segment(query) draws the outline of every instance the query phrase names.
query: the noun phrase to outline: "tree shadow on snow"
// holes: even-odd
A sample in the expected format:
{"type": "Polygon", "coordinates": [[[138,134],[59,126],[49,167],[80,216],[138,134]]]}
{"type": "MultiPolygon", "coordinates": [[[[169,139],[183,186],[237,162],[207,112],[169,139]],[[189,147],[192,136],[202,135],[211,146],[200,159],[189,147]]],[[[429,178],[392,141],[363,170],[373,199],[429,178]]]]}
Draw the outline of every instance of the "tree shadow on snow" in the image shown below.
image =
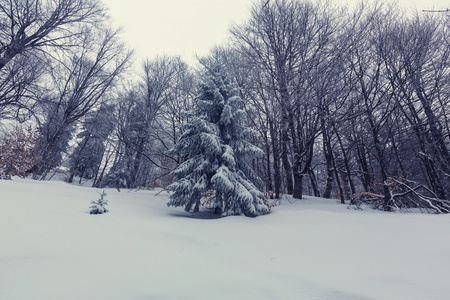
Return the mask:
{"type": "Polygon", "coordinates": [[[222,217],[218,214],[214,214],[214,212],[213,210],[209,211],[210,210],[206,210],[195,213],[183,212],[171,212],[169,215],[171,216],[184,218],[201,219],[218,219],[222,217]]]}

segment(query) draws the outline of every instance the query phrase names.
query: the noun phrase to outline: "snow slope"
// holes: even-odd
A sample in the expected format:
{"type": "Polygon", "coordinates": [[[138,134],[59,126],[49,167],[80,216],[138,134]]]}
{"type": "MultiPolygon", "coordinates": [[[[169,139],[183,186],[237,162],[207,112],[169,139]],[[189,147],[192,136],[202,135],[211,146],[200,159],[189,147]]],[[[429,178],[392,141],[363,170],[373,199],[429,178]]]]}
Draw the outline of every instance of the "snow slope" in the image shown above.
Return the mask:
{"type": "Polygon", "coordinates": [[[180,209],[166,208],[167,196],[164,192],[155,197],[156,191],[126,191],[106,190],[110,213],[102,215],[88,215],[90,201],[99,199],[99,190],[71,185],[61,182],[40,182],[15,178],[11,181],[0,181],[0,300],[28,299],[226,299],[450,299],[448,280],[450,269],[450,215],[404,214],[349,210],[331,200],[311,198],[290,204],[287,200],[274,209],[272,214],[252,219],[240,216],[220,219],[194,218],[180,209]]]}

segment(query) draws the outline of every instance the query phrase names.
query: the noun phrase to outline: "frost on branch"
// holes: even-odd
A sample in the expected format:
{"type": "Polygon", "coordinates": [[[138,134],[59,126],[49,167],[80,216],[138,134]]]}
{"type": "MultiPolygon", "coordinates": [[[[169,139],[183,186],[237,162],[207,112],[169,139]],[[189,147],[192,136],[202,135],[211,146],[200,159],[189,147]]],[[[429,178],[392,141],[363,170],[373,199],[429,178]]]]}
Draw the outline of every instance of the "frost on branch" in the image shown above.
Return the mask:
{"type": "Polygon", "coordinates": [[[170,197],[169,206],[183,206],[188,212],[198,212],[206,194],[208,207],[213,207],[216,213],[223,216],[244,214],[251,217],[268,213],[270,209],[263,201],[263,195],[251,181],[258,179],[247,163],[253,158],[260,156],[263,152],[248,141],[254,136],[254,132],[242,126],[242,120],[246,115],[242,108],[242,102],[236,86],[228,76],[222,66],[216,65],[209,69],[200,88],[201,92],[196,100],[196,108],[188,113],[190,119],[188,123],[184,125],[184,132],[179,141],[169,153],[188,157],[172,174],[179,180],[167,187],[174,192],[170,197]]]}
{"type": "Polygon", "coordinates": [[[362,204],[368,205],[374,209],[388,211],[409,211],[415,208],[423,211],[437,213],[450,213],[450,201],[444,199],[440,199],[433,191],[422,184],[405,178],[400,178],[388,177],[386,181],[382,183],[375,183],[372,188],[374,192],[366,192],[354,195],[351,204],[355,205],[359,210],[362,204]],[[384,195],[383,197],[382,189],[385,188],[389,191],[387,199],[384,195]]]}

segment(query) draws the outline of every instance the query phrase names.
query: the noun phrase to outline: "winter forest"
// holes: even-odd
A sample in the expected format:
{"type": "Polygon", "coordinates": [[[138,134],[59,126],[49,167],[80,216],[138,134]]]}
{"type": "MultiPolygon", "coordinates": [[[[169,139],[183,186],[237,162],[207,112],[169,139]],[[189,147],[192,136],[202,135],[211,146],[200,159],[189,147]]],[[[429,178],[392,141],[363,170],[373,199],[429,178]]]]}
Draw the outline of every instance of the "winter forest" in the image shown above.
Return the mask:
{"type": "Polygon", "coordinates": [[[203,205],[221,216],[238,215],[255,216],[268,213],[272,204],[284,194],[299,200],[305,195],[336,199],[358,209],[362,204],[383,211],[420,211],[434,213],[450,213],[450,14],[444,11],[408,12],[394,2],[365,1],[352,8],[326,1],[292,0],[255,1],[246,19],[230,28],[229,38],[192,66],[177,57],[163,55],[139,61],[135,59],[131,47],[123,42],[120,31],[109,24],[107,7],[99,0],[0,0],[0,177],[5,180],[17,176],[47,181],[62,175],[67,182],[91,182],[94,188],[145,189],[159,187],[172,191],[168,205],[183,207],[186,211],[197,212],[203,205]]]}

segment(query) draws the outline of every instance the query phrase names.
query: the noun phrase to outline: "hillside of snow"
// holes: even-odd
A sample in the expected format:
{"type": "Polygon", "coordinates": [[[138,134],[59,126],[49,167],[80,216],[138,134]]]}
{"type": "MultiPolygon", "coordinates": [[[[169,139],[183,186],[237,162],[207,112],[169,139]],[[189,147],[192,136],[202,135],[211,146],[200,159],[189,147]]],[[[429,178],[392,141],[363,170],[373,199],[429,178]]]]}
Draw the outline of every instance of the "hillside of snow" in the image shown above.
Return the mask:
{"type": "Polygon", "coordinates": [[[238,216],[215,219],[206,214],[194,217],[180,209],[167,207],[168,194],[159,190],[149,191],[106,190],[109,212],[102,215],[89,215],[90,200],[98,200],[100,190],[57,182],[42,182],[15,178],[10,181],[0,180],[0,299],[10,300],[95,299],[284,299],[450,299],[448,279],[450,272],[450,215],[385,213],[370,210],[354,211],[331,200],[310,197],[293,203],[285,200],[269,215],[253,218],[238,216]]]}

